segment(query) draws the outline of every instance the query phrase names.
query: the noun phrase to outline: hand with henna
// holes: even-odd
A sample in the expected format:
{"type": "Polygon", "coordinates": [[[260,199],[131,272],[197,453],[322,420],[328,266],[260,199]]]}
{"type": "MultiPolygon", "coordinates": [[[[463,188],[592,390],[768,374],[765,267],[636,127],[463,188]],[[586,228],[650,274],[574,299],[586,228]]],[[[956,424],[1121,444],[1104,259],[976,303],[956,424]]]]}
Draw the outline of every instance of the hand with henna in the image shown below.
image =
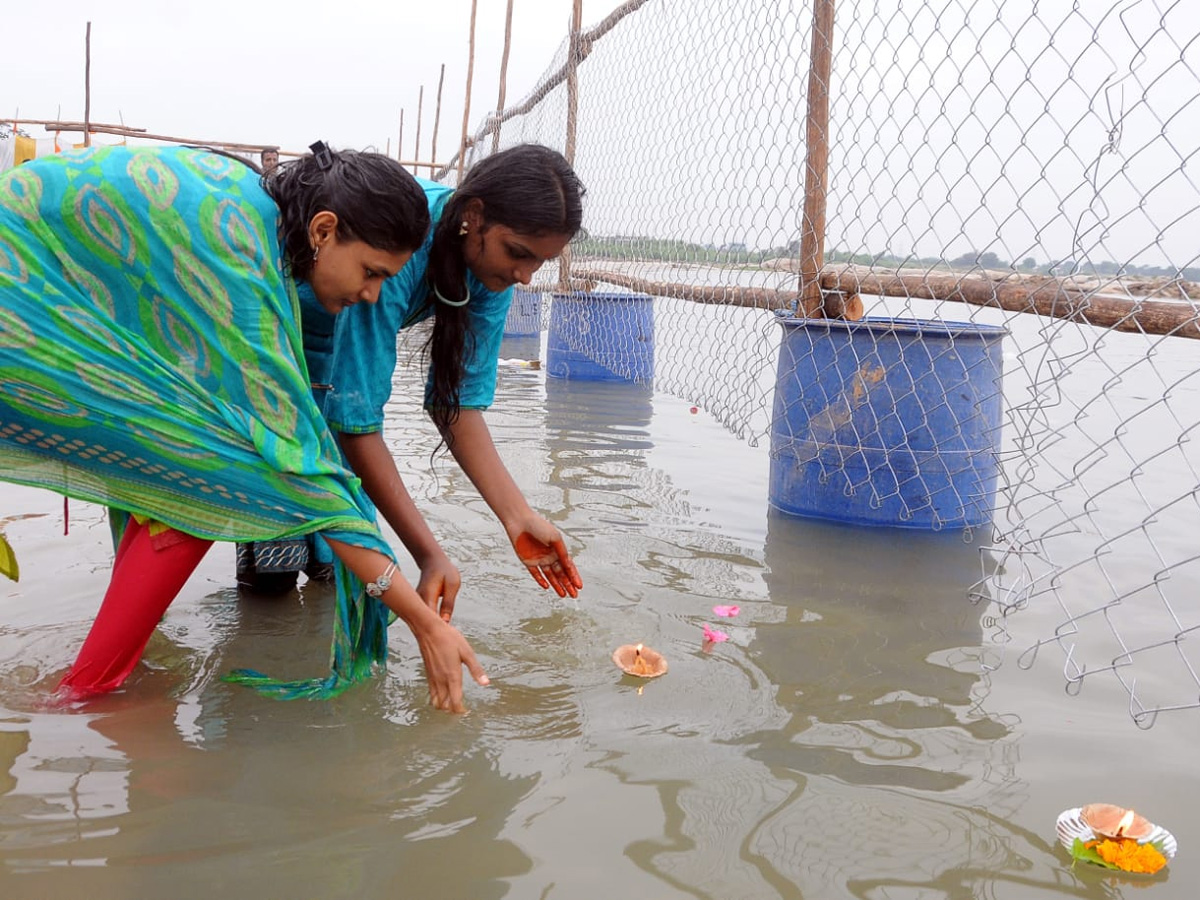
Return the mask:
{"type": "Polygon", "coordinates": [[[566,547],[561,534],[551,523],[541,516],[531,511],[525,517],[511,524],[506,524],[506,530],[518,557],[542,589],[553,588],[559,597],[570,596],[574,599],[584,584],[566,547]]]}

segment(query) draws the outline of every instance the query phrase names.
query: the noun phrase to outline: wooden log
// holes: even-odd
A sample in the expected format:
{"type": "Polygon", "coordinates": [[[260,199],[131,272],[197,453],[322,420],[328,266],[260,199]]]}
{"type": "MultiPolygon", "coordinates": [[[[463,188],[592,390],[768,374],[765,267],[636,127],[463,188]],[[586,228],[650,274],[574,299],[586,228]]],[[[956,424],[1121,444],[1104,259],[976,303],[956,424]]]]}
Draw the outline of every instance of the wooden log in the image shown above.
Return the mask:
{"type": "MultiPolygon", "coordinates": [[[[702,304],[725,305],[771,310],[795,309],[799,295],[797,291],[783,291],[767,288],[756,288],[732,285],[713,286],[690,285],[673,282],[656,282],[603,269],[586,267],[573,270],[573,280],[594,284],[602,281],[654,296],[684,299],[702,304]]],[[[861,297],[856,293],[832,291],[827,294],[822,309],[824,317],[853,320],[862,319],[865,309],[861,297]]]]}
{"type": "Polygon", "coordinates": [[[1068,287],[1062,279],[1046,276],[1039,279],[1003,280],[952,273],[876,273],[853,266],[825,268],[821,277],[821,288],[886,296],[946,301],[1075,321],[1116,331],[1175,336],[1200,339],[1200,310],[1193,304],[1140,298],[1068,287]]]}
{"type": "Polygon", "coordinates": [[[730,285],[694,285],[672,282],[657,282],[601,268],[586,267],[582,268],[576,267],[572,273],[575,279],[608,283],[653,296],[684,299],[703,304],[728,305],[769,310],[788,309],[798,297],[798,292],[730,285]]]}
{"type": "Polygon", "coordinates": [[[834,16],[834,0],[814,0],[813,27],[807,101],[806,136],[805,191],[801,240],[800,271],[800,291],[802,308],[807,316],[819,315],[823,301],[819,279],[822,268],[828,186],[829,91],[832,68],[832,51],[834,16]]]}
{"type": "MultiPolygon", "coordinates": [[[[1036,281],[1009,281],[952,273],[877,273],[857,267],[825,268],[819,281],[824,292],[841,291],[851,298],[861,294],[953,302],[1073,321],[1119,332],[1200,339],[1200,308],[1190,303],[1146,299],[1067,287],[1062,279],[1047,276],[1036,281]]],[[[691,285],[673,282],[656,282],[593,266],[573,269],[573,277],[612,284],[655,296],[675,298],[706,304],[719,304],[771,310],[788,309],[798,299],[798,292],[736,286],[691,285]]]]}

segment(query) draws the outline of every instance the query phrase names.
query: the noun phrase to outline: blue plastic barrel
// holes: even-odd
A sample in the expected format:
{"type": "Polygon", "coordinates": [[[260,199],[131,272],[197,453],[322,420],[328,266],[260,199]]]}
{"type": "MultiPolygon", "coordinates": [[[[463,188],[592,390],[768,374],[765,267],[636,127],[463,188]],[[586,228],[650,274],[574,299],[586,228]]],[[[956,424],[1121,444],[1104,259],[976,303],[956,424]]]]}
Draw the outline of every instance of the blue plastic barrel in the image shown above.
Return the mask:
{"type": "Polygon", "coordinates": [[[983,525],[991,520],[998,474],[1003,402],[1001,383],[1003,327],[943,321],[867,318],[857,322],[784,317],[772,420],[769,503],[785,513],[858,524],[932,530],[983,525]]]}
{"type": "Polygon", "coordinates": [[[654,374],[654,323],[652,298],[646,295],[632,294],[571,292],[553,294],[547,345],[547,374],[552,377],[594,381],[651,382],[654,374]]]}
{"type": "Polygon", "coordinates": [[[505,323],[503,335],[507,337],[520,337],[540,334],[542,326],[542,314],[543,292],[516,288],[515,287],[505,323]]]}

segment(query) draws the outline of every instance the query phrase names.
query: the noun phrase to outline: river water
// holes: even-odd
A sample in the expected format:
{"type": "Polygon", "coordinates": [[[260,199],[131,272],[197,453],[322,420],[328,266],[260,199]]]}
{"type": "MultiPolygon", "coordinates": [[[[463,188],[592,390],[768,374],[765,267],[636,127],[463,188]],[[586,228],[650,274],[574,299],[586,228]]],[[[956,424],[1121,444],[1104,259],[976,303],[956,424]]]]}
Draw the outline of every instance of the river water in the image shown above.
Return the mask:
{"type": "MultiPolygon", "coordinates": [[[[61,497],[0,484],[0,525],[19,552],[23,580],[0,585],[0,898],[180,898],[714,898],[862,898],[866,900],[1193,897],[1200,877],[1200,787],[1193,765],[1200,716],[1162,715],[1150,731],[1132,725],[1119,684],[1101,681],[1070,697],[1054,664],[1021,669],[996,646],[986,603],[966,599],[991,551],[962,536],[853,529],[768,512],[768,452],[734,436],[709,413],[660,390],[547,379],[543,371],[504,365],[490,422],[502,454],[529,499],[565,532],[586,584],[578,599],[561,599],[535,588],[467,479],[443,456],[429,463],[435,441],[415,402],[421,377],[402,370],[387,432],[410,487],[465,578],[455,617],[492,677],[491,688],[468,687],[469,715],[455,717],[428,709],[416,647],[402,626],[394,626],[386,673],[330,702],[277,702],[219,680],[230,669],[248,664],[286,677],[325,671],[331,598],[317,585],[273,601],[240,596],[232,589],[233,547],[217,545],[172,607],[124,690],[75,709],[48,709],[45,697],[74,657],[106,582],[110,551],[103,511],[72,501],[66,536],[61,497]],[[1058,813],[1097,800],[1134,806],[1176,835],[1180,853],[1165,872],[1151,879],[1072,865],[1054,835],[1058,813]],[[609,658],[616,645],[641,641],[667,655],[668,675],[645,683],[619,673],[609,658]],[[727,631],[729,641],[704,648],[703,625],[727,631]],[[736,619],[714,617],[715,604],[738,604],[736,619]]],[[[538,342],[506,340],[502,357],[532,358],[538,342]]]]}

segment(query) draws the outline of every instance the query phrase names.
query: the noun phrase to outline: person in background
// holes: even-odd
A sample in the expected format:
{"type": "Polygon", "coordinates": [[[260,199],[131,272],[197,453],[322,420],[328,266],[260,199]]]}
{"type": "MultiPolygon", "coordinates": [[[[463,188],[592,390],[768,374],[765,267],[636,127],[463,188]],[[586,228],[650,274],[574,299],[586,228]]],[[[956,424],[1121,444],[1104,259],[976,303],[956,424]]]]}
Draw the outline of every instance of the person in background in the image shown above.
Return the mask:
{"type": "Polygon", "coordinates": [[[288,164],[261,182],[249,167],[230,157],[198,148],[96,148],[35,161],[0,176],[0,478],[109,506],[117,547],[111,583],[79,656],[59,688],[68,700],[114,689],[127,677],[162,615],[213,540],[259,540],[322,533],[340,560],[332,672],[326,677],[284,683],[252,671],[229,677],[282,697],[327,697],[366,677],[385,657],[389,611],[403,619],[416,638],[427,671],[431,702],[441,709],[462,710],[462,666],[481,684],[487,680],[465,638],[434,613],[399,573],[370,506],[315,405],[304,364],[294,285],[300,278],[327,316],[376,302],[382,284],[401,270],[429,229],[423,193],[399,164],[378,154],[338,152],[316,143],[314,154],[288,164]]]}
{"type": "Polygon", "coordinates": [[[279,165],[279,151],[278,147],[267,147],[262,150],[260,154],[260,165],[263,175],[270,175],[279,165]]]}
{"type": "Polygon", "coordinates": [[[574,598],[584,584],[557,528],[530,507],[498,455],[482,413],[493,401],[501,339],[514,284],[527,284],[545,262],[558,256],[581,226],[584,187],[563,156],[548,147],[524,143],[482,160],[470,168],[457,189],[420,179],[435,227],[398,277],[385,282],[377,305],[352,308],[336,320],[323,311],[303,284],[300,290],[307,362],[314,384],[325,387],[324,411],[349,463],[380,513],[398,535],[421,570],[416,592],[449,623],[462,578],[411,499],[383,437],[384,407],[390,396],[397,359],[397,332],[433,317],[425,405],[446,445],[499,520],[519,559],[540,586],[574,598]]]}

